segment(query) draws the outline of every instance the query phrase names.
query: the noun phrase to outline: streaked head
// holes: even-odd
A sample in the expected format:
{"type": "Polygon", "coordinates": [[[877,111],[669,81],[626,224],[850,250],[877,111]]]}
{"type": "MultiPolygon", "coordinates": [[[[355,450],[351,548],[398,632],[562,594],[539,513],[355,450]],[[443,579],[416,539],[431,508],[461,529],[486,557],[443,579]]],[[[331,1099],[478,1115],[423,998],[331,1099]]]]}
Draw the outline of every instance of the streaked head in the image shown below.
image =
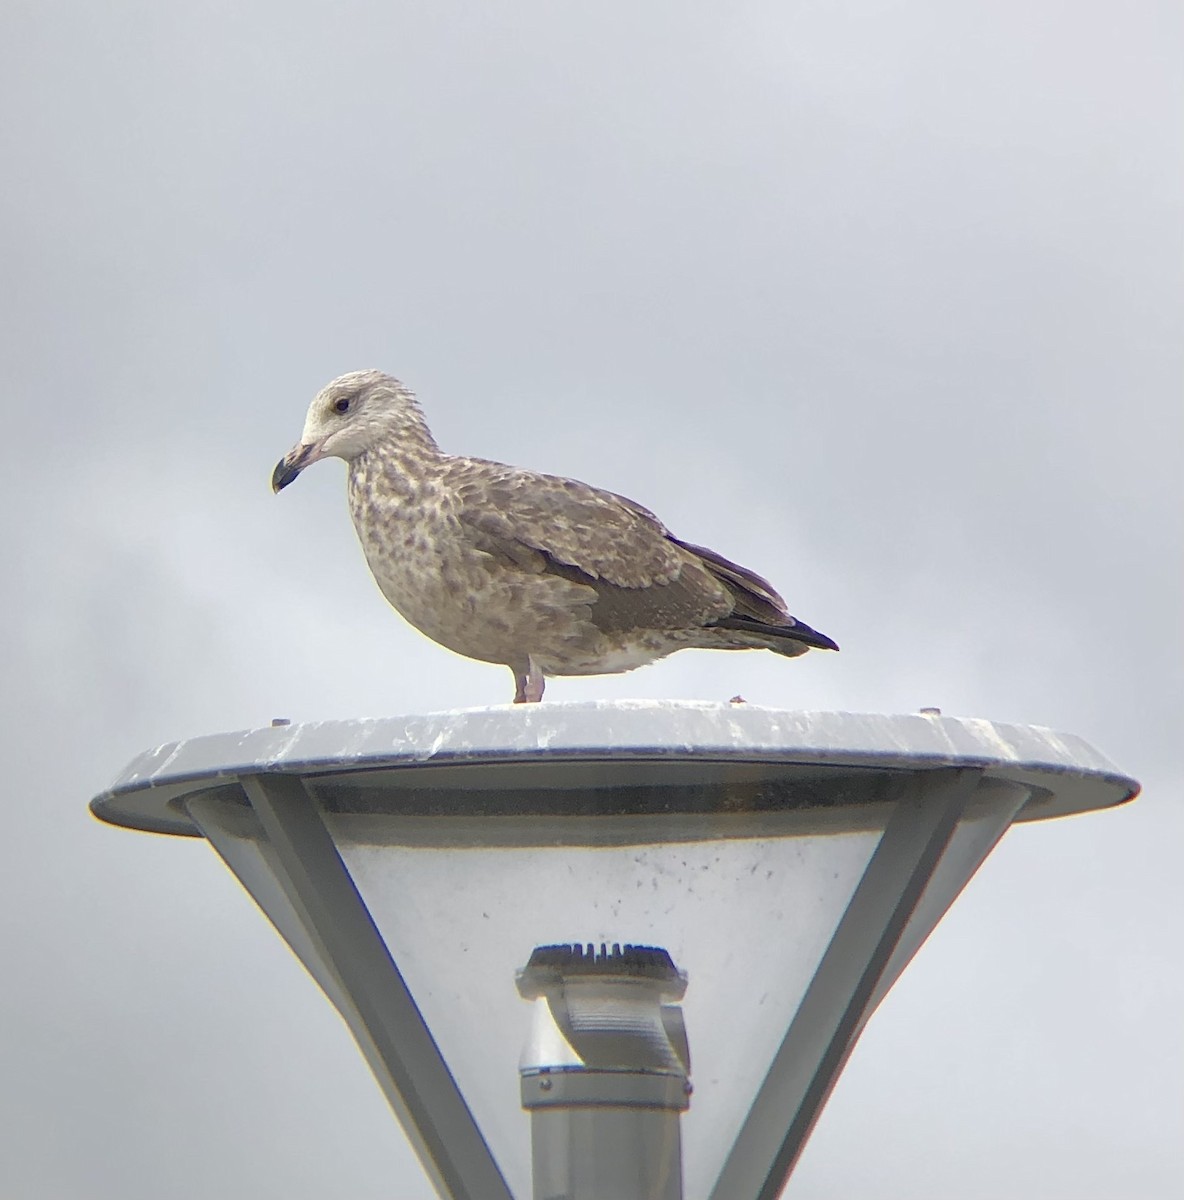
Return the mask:
{"type": "Polygon", "coordinates": [[[279,461],[272,475],[272,488],[277,492],[292,482],[303,469],[319,459],[335,456],[350,462],[381,441],[414,430],[431,440],[412,394],[400,381],[378,370],[362,370],[340,376],[320,391],[310,405],[300,442],[279,461]]]}

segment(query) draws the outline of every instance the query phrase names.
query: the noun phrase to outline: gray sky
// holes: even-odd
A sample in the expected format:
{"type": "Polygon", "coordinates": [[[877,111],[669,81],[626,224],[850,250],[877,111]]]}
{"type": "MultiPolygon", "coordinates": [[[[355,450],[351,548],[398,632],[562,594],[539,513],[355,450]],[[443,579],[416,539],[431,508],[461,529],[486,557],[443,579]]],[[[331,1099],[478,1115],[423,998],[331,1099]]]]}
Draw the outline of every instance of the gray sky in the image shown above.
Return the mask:
{"type": "Polygon", "coordinates": [[[371,584],[347,521],[339,466],[319,466],[277,500],[267,482],[316,388],[341,371],[378,365],[416,388],[444,447],[586,478],[647,503],[676,531],[768,574],[799,615],[843,644],[841,656],[683,654],[632,676],[552,682],[555,699],[638,696],[726,699],[813,709],[945,712],[1049,725],[1085,736],[1146,785],[1127,810],[1013,831],[874,1017],[800,1165],[795,1197],[1170,1198],[1184,1188],[1184,967],[1181,963],[1182,490],[1181,7],[1168,3],[672,4],[148,3],[10,5],[0,39],[2,300],[4,732],[12,774],[0,860],[5,985],[0,991],[0,1161],[5,1195],[39,1198],[427,1196],[427,1188],[339,1019],[207,847],[102,828],[84,805],[137,750],[177,737],[268,722],[445,709],[507,700],[509,672],[453,658],[400,623],[371,584]]]}

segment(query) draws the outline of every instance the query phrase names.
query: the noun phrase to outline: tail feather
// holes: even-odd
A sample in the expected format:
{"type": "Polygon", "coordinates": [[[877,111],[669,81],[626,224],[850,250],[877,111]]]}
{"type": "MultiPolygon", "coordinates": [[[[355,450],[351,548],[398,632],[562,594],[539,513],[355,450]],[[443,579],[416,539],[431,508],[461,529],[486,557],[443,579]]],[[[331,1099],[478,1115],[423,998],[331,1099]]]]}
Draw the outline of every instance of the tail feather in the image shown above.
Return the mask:
{"type": "Polygon", "coordinates": [[[709,549],[671,537],[670,540],[698,557],[713,575],[728,587],[735,599],[734,614],[760,622],[778,625],[793,621],[782,598],[768,581],[754,572],[709,549]]]}
{"type": "Polygon", "coordinates": [[[712,623],[710,627],[752,634],[776,652],[795,657],[810,648],[838,650],[838,645],[830,638],[791,616],[784,601],[768,581],[754,572],[727,559],[712,550],[670,537],[671,541],[697,556],[710,572],[726,586],[734,598],[733,613],[712,623]]]}
{"type": "Polygon", "coordinates": [[[789,623],[773,625],[738,615],[733,615],[714,621],[710,627],[749,633],[770,643],[769,648],[792,656],[802,653],[804,649],[791,649],[790,645],[798,647],[824,649],[838,651],[840,647],[832,639],[800,621],[790,618],[789,623]],[[777,642],[789,643],[784,650],[779,649],[777,642]]]}

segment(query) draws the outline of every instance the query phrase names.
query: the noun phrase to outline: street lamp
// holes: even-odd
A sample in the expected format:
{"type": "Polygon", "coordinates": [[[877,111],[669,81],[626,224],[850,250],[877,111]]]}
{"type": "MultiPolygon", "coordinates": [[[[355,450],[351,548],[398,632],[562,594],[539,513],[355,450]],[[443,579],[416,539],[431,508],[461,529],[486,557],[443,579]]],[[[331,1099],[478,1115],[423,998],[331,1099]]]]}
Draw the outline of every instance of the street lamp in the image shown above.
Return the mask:
{"type": "Polygon", "coordinates": [[[682,1200],[769,1200],[779,1194],[868,1017],[1009,825],[1108,807],[1132,798],[1139,788],[1081,740],[1040,729],[923,714],[898,716],[786,712],[736,704],[628,701],[498,707],[410,717],[283,726],[184,741],[141,755],[91,807],[102,820],[142,830],[207,837],[343,1015],[440,1195],[458,1200],[682,1200]]]}

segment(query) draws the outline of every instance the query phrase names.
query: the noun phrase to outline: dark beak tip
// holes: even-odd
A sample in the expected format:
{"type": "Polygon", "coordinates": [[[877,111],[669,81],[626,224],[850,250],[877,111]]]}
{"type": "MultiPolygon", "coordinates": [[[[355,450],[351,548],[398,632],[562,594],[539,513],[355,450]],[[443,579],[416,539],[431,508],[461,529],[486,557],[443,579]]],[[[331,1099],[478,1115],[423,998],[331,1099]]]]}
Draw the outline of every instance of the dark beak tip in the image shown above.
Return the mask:
{"type": "Polygon", "coordinates": [[[295,479],[302,469],[288,458],[284,458],[276,465],[271,478],[271,486],[274,493],[278,493],[295,479]]]}
{"type": "Polygon", "coordinates": [[[312,445],[302,445],[288,454],[277,463],[271,478],[272,492],[277,493],[292,482],[301,472],[308,463],[316,447],[312,445]]]}

